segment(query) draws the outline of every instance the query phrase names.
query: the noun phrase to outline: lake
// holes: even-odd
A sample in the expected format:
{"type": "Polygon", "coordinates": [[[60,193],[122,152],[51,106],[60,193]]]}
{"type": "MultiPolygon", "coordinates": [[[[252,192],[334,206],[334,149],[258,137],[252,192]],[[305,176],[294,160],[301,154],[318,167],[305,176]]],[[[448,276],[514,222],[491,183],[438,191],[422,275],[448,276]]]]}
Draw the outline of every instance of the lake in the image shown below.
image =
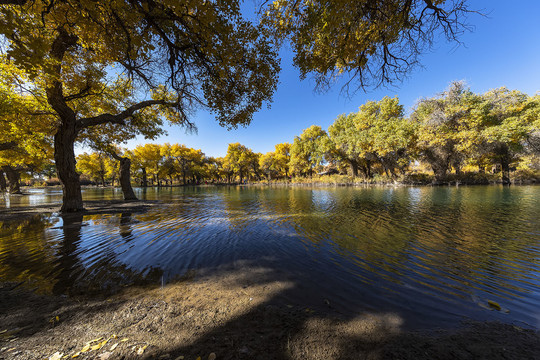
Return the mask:
{"type": "MultiPolygon", "coordinates": [[[[265,276],[253,271],[253,282],[287,281],[294,285],[268,301],[336,313],[346,317],[368,312],[393,312],[403,319],[405,329],[458,326],[462,320],[496,320],[530,328],[540,328],[540,186],[416,187],[327,187],[204,186],[189,187],[134,189],[141,200],[159,200],[159,204],[142,213],[128,213],[60,216],[54,213],[44,213],[14,221],[0,222],[0,279],[6,281],[24,281],[26,285],[45,293],[76,294],[113,293],[127,286],[144,285],[164,286],[174,281],[188,281],[191,276],[243,270],[249,276],[251,269],[265,269],[265,276]]],[[[0,207],[34,206],[47,203],[61,203],[61,192],[53,189],[30,189],[28,196],[0,196],[0,207]]],[[[106,200],[123,198],[119,189],[88,188],[83,190],[83,200],[106,200]]]]}

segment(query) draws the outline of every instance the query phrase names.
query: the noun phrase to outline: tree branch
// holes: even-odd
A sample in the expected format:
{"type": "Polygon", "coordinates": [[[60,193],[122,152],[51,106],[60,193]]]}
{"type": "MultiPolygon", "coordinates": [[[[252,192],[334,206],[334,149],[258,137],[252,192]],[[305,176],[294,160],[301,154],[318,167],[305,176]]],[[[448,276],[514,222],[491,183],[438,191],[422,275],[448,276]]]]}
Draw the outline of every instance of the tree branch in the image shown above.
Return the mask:
{"type": "Polygon", "coordinates": [[[29,0],[0,0],[0,5],[19,5],[21,6],[25,4],[29,0]]]}
{"type": "Polygon", "coordinates": [[[9,141],[11,142],[0,143],[0,151],[6,150],[10,150],[16,147],[17,147],[17,143],[13,141],[9,141]]]}
{"type": "Polygon", "coordinates": [[[78,130],[87,128],[93,126],[107,123],[111,123],[118,124],[122,125],[127,118],[132,116],[135,112],[143,109],[149,107],[156,105],[161,105],[169,107],[173,107],[178,106],[177,102],[174,103],[168,102],[165,100],[147,100],[133,105],[116,115],[110,114],[102,114],[94,117],[84,118],[77,121],[77,126],[78,130]]]}

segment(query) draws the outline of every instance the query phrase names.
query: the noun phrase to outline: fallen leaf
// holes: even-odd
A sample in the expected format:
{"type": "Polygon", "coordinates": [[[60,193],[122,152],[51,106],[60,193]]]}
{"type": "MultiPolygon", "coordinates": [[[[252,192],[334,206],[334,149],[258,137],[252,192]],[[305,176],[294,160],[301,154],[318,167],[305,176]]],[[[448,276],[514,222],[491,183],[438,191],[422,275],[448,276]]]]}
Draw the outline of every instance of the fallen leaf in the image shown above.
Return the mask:
{"type": "Polygon", "coordinates": [[[179,356],[174,360],[184,360],[184,356],[179,356]]]}
{"type": "Polygon", "coordinates": [[[498,303],[491,300],[489,300],[487,301],[489,306],[499,311],[502,309],[501,307],[498,303]]]}
{"type": "Polygon", "coordinates": [[[129,340],[128,338],[123,338],[123,339],[119,341],[121,342],[125,342],[129,340]]]}
{"type": "Polygon", "coordinates": [[[101,349],[108,341],[109,340],[105,340],[91,347],[91,350],[95,351],[101,349]]]}
{"type": "Polygon", "coordinates": [[[202,360],[200,356],[198,357],[197,358],[196,360],[202,360]]]}
{"type": "Polygon", "coordinates": [[[78,352],[73,355],[72,354],[72,358],[76,358],[80,356],[81,352],[78,352]]]}
{"type": "Polygon", "coordinates": [[[212,352],[212,353],[209,354],[208,359],[209,360],[216,360],[216,354],[212,352]]]}
{"type": "Polygon", "coordinates": [[[55,353],[49,357],[49,360],[60,360],[62,358],[63,354],[64,353],[57,352],[55,353]]]}
{"type": "Polygon", "coordinates": [[[120,343],[115,343],[117,344],[112,345],[110,349],[110,351],[112,351],[116,349],[116,348],[119,344],[120,343]]]}
{"type": "Polygon", "coordinates": [[[59,316],[56,316],[55,318],[57,322],[61,321],[59,320],[59,316]]]}
{"type": "Polygon", "coordinates": [[[146,345],[142,347],[137,350],[137,354],[140,355],[142,355],[147,347],[149,345],[146,345]]]}
{"type": "Polygon", "coordinates": [[[90,350],[90,346],[92,346],[88,343],[82,348],[81,352],[86,352],[90,350]]]}

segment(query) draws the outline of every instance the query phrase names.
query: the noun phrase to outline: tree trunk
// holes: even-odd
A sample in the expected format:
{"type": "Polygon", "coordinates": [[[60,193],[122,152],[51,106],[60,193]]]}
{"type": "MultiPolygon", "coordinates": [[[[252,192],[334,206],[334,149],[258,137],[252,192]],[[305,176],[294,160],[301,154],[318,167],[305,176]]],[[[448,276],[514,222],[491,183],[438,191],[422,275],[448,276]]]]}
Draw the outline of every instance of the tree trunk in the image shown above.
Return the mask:
{"type": "Polygon", "coordinates": [[[509,160],[507,156],[503,156],[501,159],[501,163],[502,177],[502,184],[505,185],[509,185],[511,184],[510,177],[510,171],[509,160]]]}
{"type": "Polygon", "coordinates": [[[4,173],[1,169],[0,171],[0,190],[1,192],[5,192],[7,189],[7,185],[6,180],[4,176],[4,173]]]}
{"type": "Polygon", "coordinates": [[[371,167],[371,162],[370,160],[366,160],[365,167],[365,173],[367,178],[370,179],[372,178],[371,167]]]}
{"type": "Polygon", "coordinates": [[[142,186],[146,188],[148,186],[148,182],[147,177],[146,169],[144,166],[142,169],[142,173],[143,181],[142,186]]]}
{"type": "Polygon", "coordinates": [[[79,175],[76,171],[76,161],[74,151],[74,144],[77,134],[75,122],[64,121],[54,136],[54,148],[55,152],[54,156],[57,169],[57,173],[63,187],[63,203],[61,209],[61,213],[75,212],[83,210],[83,205],[79,175]]]}
{"type": "Polygon", "coordinates": [[[358,165],[357,161],[353,160],[349,160],[350,164],[351,172],[352,172],[352,176],[356,178],[357,176],[358,178],[358,165]]]}
{"type": "Polygon", "coordinates": [[[138,200],[135,194],[131,185],[130,175],[130,171],[131,161],[128,157],[121,157],[120,160],[120,181],[122,192],[123,192],[124,200],[138,200]]]}
{"type": "Polygon", "coordinates": [[[5,172],[9,182],[9,193],[12,194],[20,194],[22,193],[20,189],[20,176],[19,171],[18,171],[14,169],[10,166],[3,166],[2,169],[5,172]]]}

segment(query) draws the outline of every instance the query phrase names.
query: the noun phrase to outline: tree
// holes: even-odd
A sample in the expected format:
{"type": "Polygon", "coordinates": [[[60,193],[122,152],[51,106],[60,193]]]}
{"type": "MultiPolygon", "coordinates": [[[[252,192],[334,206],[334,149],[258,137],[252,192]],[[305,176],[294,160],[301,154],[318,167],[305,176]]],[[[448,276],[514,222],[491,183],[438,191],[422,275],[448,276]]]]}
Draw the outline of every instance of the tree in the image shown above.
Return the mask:
{"type": "Polygon", "coordinates": [[[388,84],[401,79],[417,64],[420,55],[430,49],[434,38],[439,34],[444,34],[449,41],[457,42],[459,35],[469,29],[462,21],[469,12],[465,0],[353,0],[331,1],[314,0],[306,1],[276,0],[269,5],[263,17],[264,21],[276,29],[276,35],[282,39],[290,39],[295,54],[294,62],[300,71],[301,78],[305,78],[308,74],[314,74],[317,87],[323,90],[331,84],[342,74],[348,75],[350,84],[353,79],[362,88],[374,85],[388,84]]]}
{"type": "Polygon", "coordinates": [[[500,165],[503,184],[510,184],[510,164],[518,159],[519,155],[523,154],[532,143],[531,140],[538,131],[538,125],[534,125],[538,120],[540,112],[540,103],[537,97],[531,98],[525,94],[515,90],[511,91],[503,87],[486,92],[481,97],[483,102],[479,107],[483,116],[473,123],[475,139],[479,149],[486,153],[493,162],[500,165]]]}
{"type": "Polygon", "coordinates": [[[147,176],[150,175],[152,176],[152,183],[157,186],[159,180],[158,175],[160,168],[160,164],[162,157],[160,145],[156,144],[145,144],[143,145],[139,145],[133,150],[133,154],[137,159],[136,163],[142,171],[142,178],[143,176],[142,186],[145,187],[147,186],[147,176]]]}
{"type": "Polygon", "coordinates": [[[274,165],[275,169],[278,173],[278,176],[283,177],[289,177],[289,167],[291,155],[291,144],[286,142],[275,145],[274,158],[275,163],[274,165]]]}
{"type": "MultiPolygon", "coordinates": [[[[49,115],[48,109],[39,102],[37,97],[25,91],[20,81],[27,80],[22,72],[6,61],[5,57],[0,57],[0,168],[7,176],[9,183],[9,193],[20,193],[20,171],[38,171],[45,166],[52,153],[50,132],[53,127],[54,118],[49,115]]],[[[2,174],[0,188],[5,189],[5,180],[2,174]]]]}
{"type": "Polygon", "coordinates": [[[112,181],[113,183],[116,177],[117,169],[111,158],[103,152],[93,152],[89,154],[86,152],[77,156],[77,169],[86,176],[96,183],[101,183],[102,186],[106,186],[107,182],[112,181]]]}
{"type": "MultiPolygon", "coordinates": [[[[358,176],[358,172],[359,164],[364,160],[361,156],[362,152],[357,146],[356,137],[357,133],[355,119],[355,114],[352,113],[348,115],[340,115],[329,128],[328,132],[336,150],[336,156],[342,160],[349,163],[352,175],[354,177],[358,176]]],[[[369,177],[367,173],[365,177],[369,177]]]]}
{"type": "Polygon", "coordinates": [[[261,171],[265,174],[267,179],[271,180],[277,176],[275,154],[274,152],[269,152],[267,153],[262,155],[259,159],[259,167],[261,171]]]}
{"type": "Polygon", "coordinates": [[[76,169],[73,145],[82,131],[101,124],[136,125],[137,113],[154,112],[174,124],[190,125],[189,115],[200,106],[214,112],[220,125],[231,127],[249,124],[253,113],[270,100],[276,87],[279,67],[274,46],[263,26],[254,25],[242,19],[237,0],[175,3],[149,0],[102,2],[83,0],[14,2],[0,7],[0,32],[7,41],[1,51],[7,54],[17,66],[31,76],[35,88],[45,90],[47,102],[59,118],[54,137],[55,160],[59,177],[63,185],[63,199],[62,212],[80,211],[83,207],[79,179],[76,169]],[[128,76],[136,86],[138,96],[113,107],[94,108],[89,115],[76,111],[77,104],[91,99],[94,104],[106,99],[102,96],[102,89],[116,76],[128,76]]]}
{"type": "Polygon", "coordinates": [[[227,153],[224,160],[224,168],[233,175],[236,174],[239,178],[240,183],[242,183],[244,178],[249,175],[249,164],[250,156],[247,154],[252,151],[245,146],[238,143],[233,143],[228,145],[227,153]]]}
{"type": "Polygon", "coordinates": [[[302,175],[307,175],[312,176],[314,169],[320,167],[324,162],[324,158],[327,151],[328,134],[319,126],[313,125],[312,126],[304,130],[300,136],[296,136],[291,147],[291,154],[290,167],[295,174],[302,175]]]}
{"type": "Polygon", "coordinates": [[[349,163],[353,176],[357,176],[359,167],[363,170],[365,176],[370,179],[372,164],[376,162],[380,163],[385,172],[390,174],[394,177],[396,168],[401,169],[408,163],[407,151],[410,147],[413,133],[413,127],[403,116],[404,110],[397,97],[393,98],[385,97],[378,102],[370,101],[360,107],[358,112],[347,115],[340,115],[329,128],[329,133],[337,152],[337,156],[349,163]]]}
{"type": "Polygon", "coordinates": [[[435,175],[435,181],[439,182],[443,180],[451,166],[459,173],[464,159],[472,148],[472,143],[462,143],[463,133],[468,127],[472,117],[478,116],[477,112],[480,98],[469,90],[463,82],[453,82],[446,91],[436,97],[420,100],[410,118],[417,124],[417,145],[420,157],[429,163],[435,175]]]}

